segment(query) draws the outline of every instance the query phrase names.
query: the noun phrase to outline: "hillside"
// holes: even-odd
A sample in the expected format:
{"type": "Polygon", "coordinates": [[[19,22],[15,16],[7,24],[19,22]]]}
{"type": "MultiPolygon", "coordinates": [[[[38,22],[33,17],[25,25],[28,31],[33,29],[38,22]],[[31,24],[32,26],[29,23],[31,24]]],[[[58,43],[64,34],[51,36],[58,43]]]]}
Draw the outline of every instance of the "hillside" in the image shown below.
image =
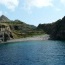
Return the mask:
{"type": "Polygon", "coordinates": [[[7,22],[11,20],[7,18],[7,17],[3,15],[1,16],[0,17],[0,22],[7,22]]]}
{"type": "Polygon", "coordinates": [[[57,20],[54,24],[53,28],[51,29],[53,29],[51,34],[50,35],[51,38],[57,40],[65,40],[65,16],[61,19],[57,20]]]}
{"type": "MultiPolygon", "coordinates": [[[[36,30],[36,26],[27,24],[19,20],[14,20],[14,21],[7,18],[7,17],[3,15],[1,16],[0,17],[0,28],[1,30],[0,31],[4,29],[4,33],[5,31],[9,31],[9,34],[10,32],[14,39],[15,38],[19,38],[31,36],[43,33],[44,32],[38,31],[36,30]]],[[[8,33],[7,34],[8,36],[8,33]]]]}
{"type": "Polygon", "coordinates": [[[53,23],[45,24],[39,24],[37,28],[37,29],[45,31],[45,33],[49,34],[50,35],[50,39],[57,40],[65,40],[65,16],[61,19],[60,19],[53,23]]]}

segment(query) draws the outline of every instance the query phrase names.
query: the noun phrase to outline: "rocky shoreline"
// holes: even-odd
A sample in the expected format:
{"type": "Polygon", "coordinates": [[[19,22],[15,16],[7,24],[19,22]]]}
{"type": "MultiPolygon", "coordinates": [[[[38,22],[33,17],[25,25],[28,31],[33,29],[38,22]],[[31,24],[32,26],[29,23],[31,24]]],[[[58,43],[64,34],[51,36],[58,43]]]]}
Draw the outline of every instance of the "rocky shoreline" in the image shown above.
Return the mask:
{"type": "Polygon", "coordinates": [[[25,41],[29,41],[40,40],[48,40],[49,39],[49,35],[44,34],[46,35],[41,35],[30,37],[23,38],[19,39],[15,39],[9,40],[6,42],[2,42],[0,43],[4,43],[15,42],[25,41]]]}

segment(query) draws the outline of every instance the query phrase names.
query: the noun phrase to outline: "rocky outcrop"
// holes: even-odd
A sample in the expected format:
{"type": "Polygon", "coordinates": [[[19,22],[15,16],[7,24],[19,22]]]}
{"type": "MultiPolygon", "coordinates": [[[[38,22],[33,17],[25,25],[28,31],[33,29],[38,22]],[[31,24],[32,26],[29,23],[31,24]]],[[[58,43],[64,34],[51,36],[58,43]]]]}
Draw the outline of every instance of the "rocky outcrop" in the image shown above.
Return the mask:
{"type": "Polygon", "coordinates": [[[53,23],[45,24],[39,24],[37,28],[38,29],[42,30],[46,33],[50,35],[50,39],[57,40],[65,40],[65,16],[61,19],[60,19],[53,23]]]}
{"type": "Polygon", "coordinates": [[[65,17],[63,17],[63,18],[55,22],[54,27],[52,29],[52,33],[50,35],[51,39],[60,40],[65,40],[65,17]]]}
{"type": "Polygon", "coordinates": [[[7,17],[3,15],[1,16],[0,17],[0,22],[7,22],[11,20],[7,18],[7,17]]]}
{"type": "Polygon", "coordinates": [[[12,31],[11,31],[9,26],[6,24],[0,24],[0,40],[4,41],[11,40],[9,39],[13,38],[12,31]]]}

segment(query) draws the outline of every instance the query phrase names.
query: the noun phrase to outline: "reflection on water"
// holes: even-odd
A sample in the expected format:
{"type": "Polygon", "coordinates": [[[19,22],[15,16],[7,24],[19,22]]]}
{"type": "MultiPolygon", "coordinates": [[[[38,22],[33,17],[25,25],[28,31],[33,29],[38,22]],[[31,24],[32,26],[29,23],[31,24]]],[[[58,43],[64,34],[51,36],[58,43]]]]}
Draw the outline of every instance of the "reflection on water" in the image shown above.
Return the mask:
{"type": "Polygon", "coordinates": [[[46,41],[31,41],[19,42],[12,44],[0,44],[0,65],[65,65],[65,42],[57,41],[53,41],[50,40],[46,41]]]}

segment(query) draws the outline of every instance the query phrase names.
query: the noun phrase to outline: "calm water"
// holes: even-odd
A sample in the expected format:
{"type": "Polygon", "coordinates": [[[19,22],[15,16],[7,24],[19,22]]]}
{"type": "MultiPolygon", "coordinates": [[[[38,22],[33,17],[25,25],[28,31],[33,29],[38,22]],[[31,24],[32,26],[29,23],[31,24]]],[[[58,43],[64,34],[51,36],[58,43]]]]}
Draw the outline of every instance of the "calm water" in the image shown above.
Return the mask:
{"type": "Polygon", "coordinates": [[[65,42],[57,41],[27,41],[23,42],[17,42],[13,44],[12,43],[10,44],[0,44],[0,65],[65,65],[65,42]]]}

